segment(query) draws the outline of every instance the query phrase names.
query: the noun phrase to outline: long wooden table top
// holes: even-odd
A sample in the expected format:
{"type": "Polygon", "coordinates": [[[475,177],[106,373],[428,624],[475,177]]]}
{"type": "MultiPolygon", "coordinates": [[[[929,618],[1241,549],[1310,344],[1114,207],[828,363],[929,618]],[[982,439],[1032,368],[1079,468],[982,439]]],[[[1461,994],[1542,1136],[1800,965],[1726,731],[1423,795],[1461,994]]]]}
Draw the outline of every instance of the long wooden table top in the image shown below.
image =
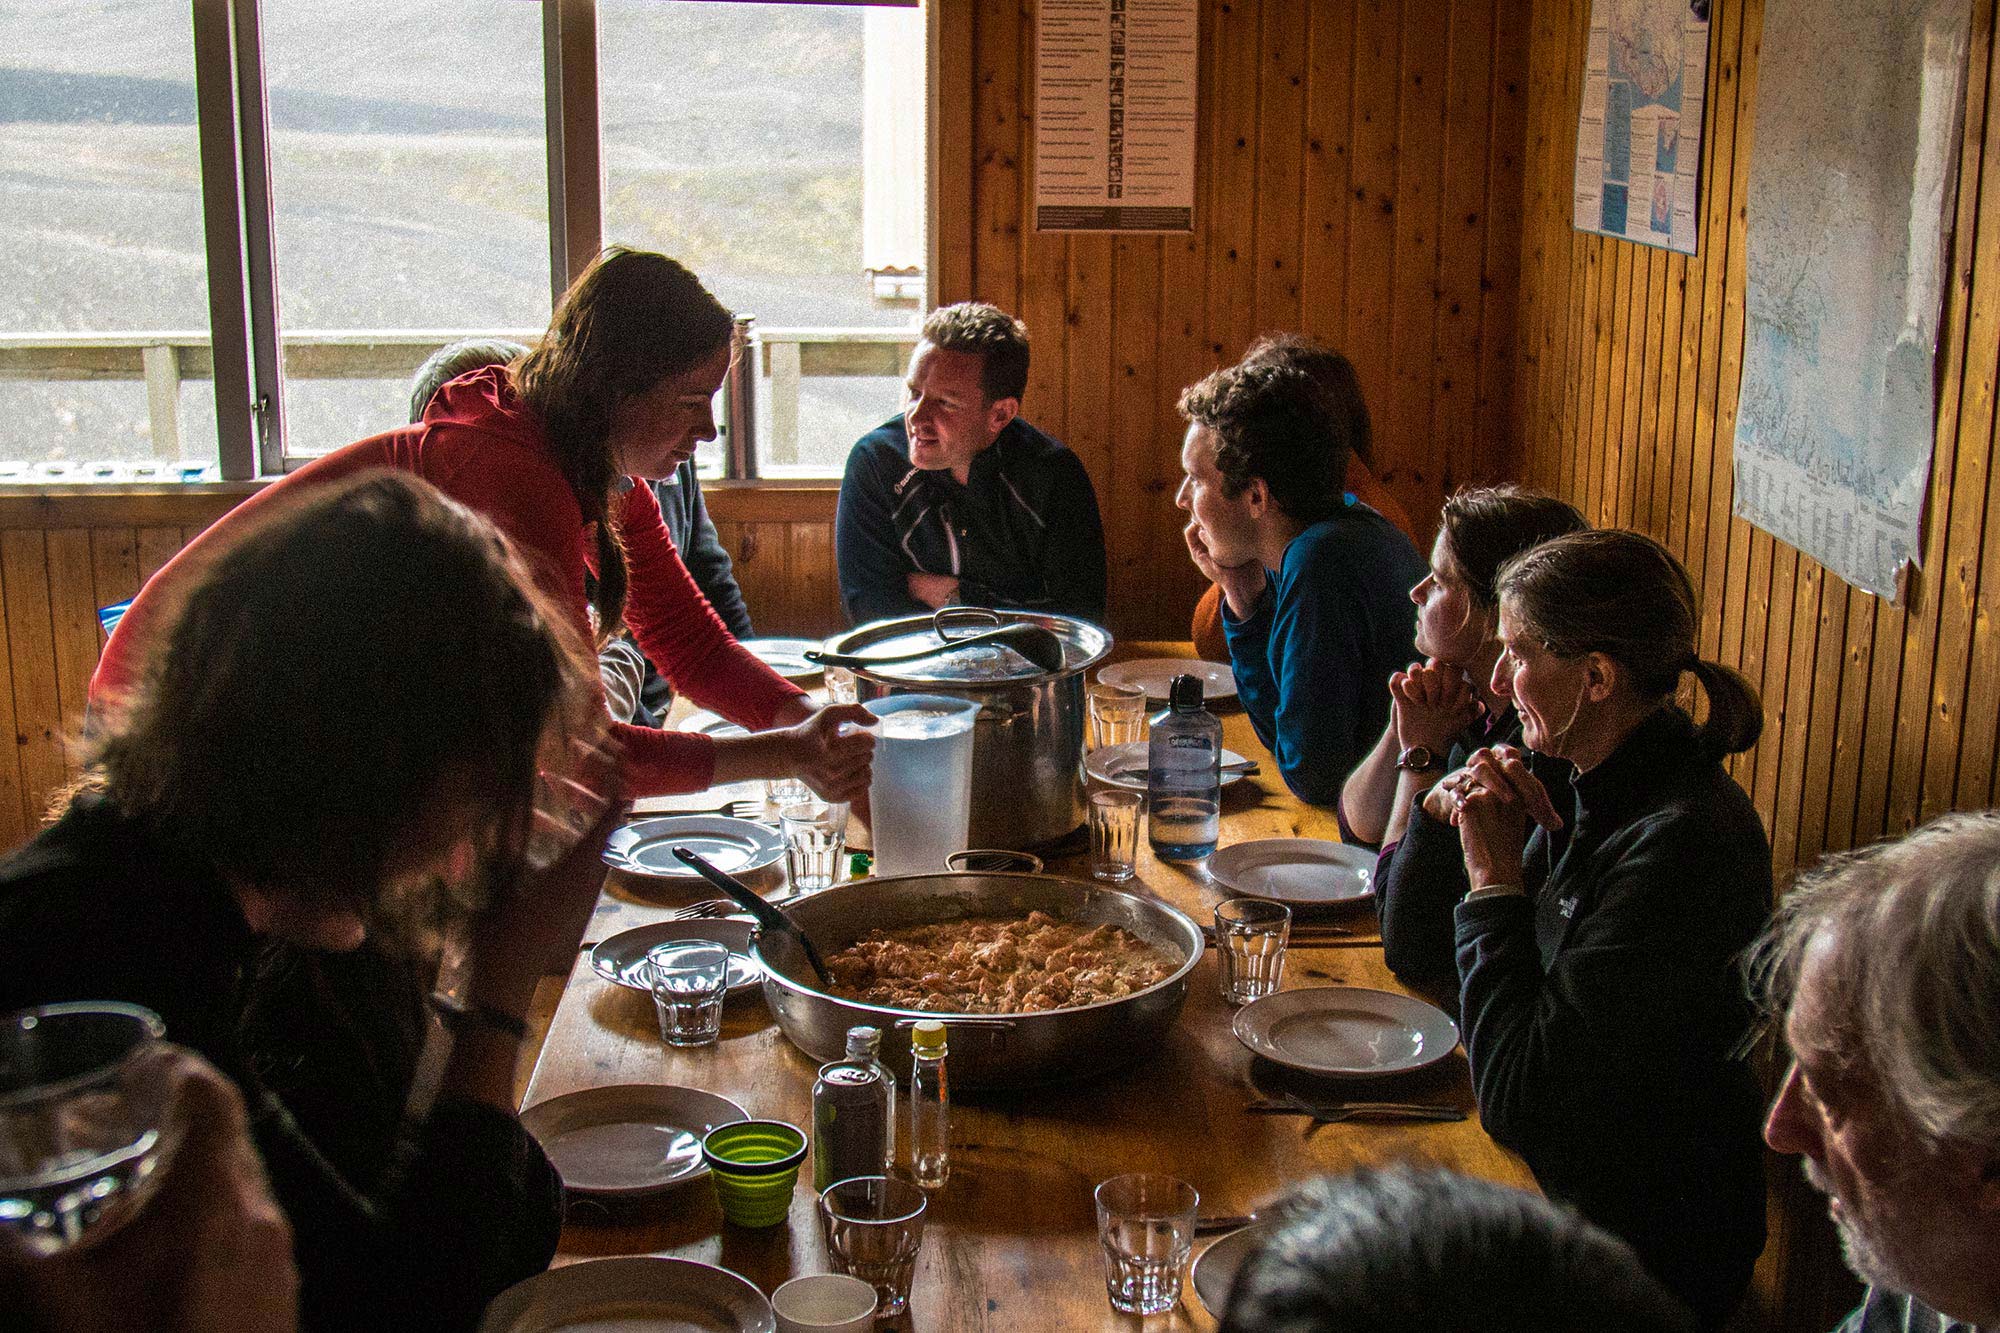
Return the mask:
{"type": "MultiPolygon", "coordinates": [[[[1416,1074],[1360,1084],[1327,1084],[1290,1073],[1251,1055],[1230,1033],[1231,1008],[1218,998],[1215,960],[1206,955],[1193,974],[1185,1010],[1167,1038],[1129,1067],[1081,1083],[1006,1096],[960,1097],[951,1110],[951,1180],[934,1196],[904,1327],[926,1330],[1131,1329],[1139,1321],[1112,1311],[1105,1296],[1091,1193],[1101,1180],[1130,1170],[1171,1172],[1199,1189],[1202,1214],[1247,1212],[1310,1176],[1391,1160],[1427,1162],[1533,1189],[1526,1166],[1491,1141],[1473,1117],[1459,1123],[1345,1123],[1309,1131],[1303,1118],[1248,1114],[1245,1102],[1264,1089],[1473,1103],[1463,1053],[1416,1074]]],[[[790,1045],[757,998],[730,1002],[718,1046],[671,1051],[658,1038],[650,997],[603,982],[588,966],[588,945],[620,930],[662,919],[703,892],[678,893],[613,875],[551,1023],[523,1104],[590,1087],[629,1083],[676,1083],[727,1095],[754,1115],[810,1126],[810,1091],[818,1063],[790,1045]]],[[[572,1200],[557,1262],[626,1254],[669,1254],[714,1263],[744,1274],[767,1292],[792,1275],[828,1271],[807,1161],[787,1224],[762,1232],[725,1226],[705,1181],[642,1203],[610,1207],[572,1200]]],[[[1240,708],[1222,713],[1227,747],[1264,762],[1264,773],[1225,788],[1222,843],[1286,836],[1338,838],[1332,812],[1302,805],[1285,789],[1240,708]]],[[[1332,918],[1356,932],[1333,947],[1293,947],[1288,954],[1284,988],[1344,985],[1403,991],[1384,965],[1371,909],[1365,906],[1332,918]]],[[[1137,884],[1204,922],[1223,895],[1194,867],[1155,861],[1141,837],[1137,884]]],[[[1146,1329],[1214,1329],[1191,1284],[1175,1312],[1143,1321],[1146,1329]]],[[[1049,858],[1048,872],[1088,877],[1086,851],[1049,858]]],[[[1131,644],[1118,656],[1190,656],[1187,644],[1131,644]]],[[[688,807],[715,806],[739,791],[721,789],[684,802],[688,807]]]]}

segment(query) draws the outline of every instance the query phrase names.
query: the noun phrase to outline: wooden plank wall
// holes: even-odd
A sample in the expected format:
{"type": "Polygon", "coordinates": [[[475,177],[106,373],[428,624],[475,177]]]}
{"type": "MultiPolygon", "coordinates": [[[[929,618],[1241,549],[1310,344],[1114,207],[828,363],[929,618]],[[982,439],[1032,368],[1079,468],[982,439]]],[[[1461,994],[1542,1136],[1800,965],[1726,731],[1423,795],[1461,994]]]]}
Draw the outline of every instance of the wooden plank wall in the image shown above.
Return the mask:
{"type": "MultiPolygon", "coordinates": [[[[0,852],[16,846],[36,831],[53,798],[80,774],[76,759],[88,683],[103,644],[96,609],[124,600],[187,542],[248,492],[242,488],[145,494],[12,494],[0,496],[0,624],[6,635],[0,658],[0,736],[13,735],[12,750],[0,743],[0,852]]],[[[821,636],[840,627],[830,539],[837,486],[733,486],[723,482],[704,489],[720,533],[737,562],[737,571],[759,634],[821,636]]]]}
{"type": "Polygon", "coordinates": [[[1202,0],[1196,229],[1192,234],[1132,237],[1039,235],[1032,229],[1034,6],[940,0],[942,108],[958,108],[957,90],[970,89],[970,114],[944,114],[942,135],[971,134],[966,152],[943,144],[937,183],[938,301],[980,298],[1021,315],[1035,348],[1023,414],[1075,447],[1091,472],[1105,517],[1111,564],[1111,628],[1125,637],[1183,637],[1202,582],[1188,561],[1173,500],[1183,425],[1174,407],[1179,391],[1268,331],[1299,330],[1344,349],[1355,362],[1374,413],[1378,467],[1409,513],[1427,520],[1455,484],[1513,474],[1510,428],[1529,32],[1499,0],[1202,0]]]}
{"type": "Polygon", "coordinates": [[[96,609],[126,599],[193,536],[240,499],[240,491],[189,491],[137,496],[11,495],[0,497],[0,621],[5,631],[4,655],[0,655],[0,736],[13,735],[12,754],[0,745],[0,851],[15,846],[37,829],[53,798],[80,774],[75,743],[82,731],[87,686],[103,642],[96,609]]]}
{"type": "MultiPolygon", "coordinates": [[[[1703,151],[1702,251],[1692,259],[1573,232],[1570,187],[1589,0],[1534,0],[1516,410],[1527,481],[1570,498],[1598,523],[1634,527],[1656,535],[1685,560],[1704,602],[1701,653],[1742,669],[1761,687],[1768,719],[1762,742],[1732,765],[1769,829],[1781,883],[1821,854],[1900,833],[1943,811],[1994,805],[1996,719],[2000,719],[2000,537],[2000,496],[1994,495],[1996,341],[2000,341],[2000,129],[1987,125],[2000,67],[1992,58],[1995,0],[1975,0],[1952,259],[1938,359],[1940,409],[1921,565],[1906,607],[1858,591],[1796,551],[1732,516],[1731,455],[1744,329],[1745,210],[1763,0],[1716,0],[1703,151]]],[[[1824,1330],[1853,1288],[1841,1279],[1819,1207],[1784,1169],[1788,1203],[1767,1256],[1762,1290],[1783,1311],[1778,1327],[1824,1330]]]]}

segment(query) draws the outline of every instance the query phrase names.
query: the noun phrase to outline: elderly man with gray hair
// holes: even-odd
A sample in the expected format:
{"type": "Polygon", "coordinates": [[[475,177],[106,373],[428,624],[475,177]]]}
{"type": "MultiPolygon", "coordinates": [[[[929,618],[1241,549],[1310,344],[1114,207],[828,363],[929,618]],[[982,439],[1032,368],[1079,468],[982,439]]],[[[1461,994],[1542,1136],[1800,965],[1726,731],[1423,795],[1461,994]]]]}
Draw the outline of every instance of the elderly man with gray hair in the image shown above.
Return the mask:
{"type": "Polygon", "coordinates": [[[1752,957],[1753,977],[1769,1013],[1780,1022],[1794,1058],[1764,1129],[1771,1148],[1805,1156],[1805,1175],[1828,1199],[1851,1268],[1872,1285],[1865,1301],[1838,1333],[1963,1333],[2000,1327],[2000,812],[1946,815],[1903,839],[1827,860],[1789,893],[1752,957]]]}

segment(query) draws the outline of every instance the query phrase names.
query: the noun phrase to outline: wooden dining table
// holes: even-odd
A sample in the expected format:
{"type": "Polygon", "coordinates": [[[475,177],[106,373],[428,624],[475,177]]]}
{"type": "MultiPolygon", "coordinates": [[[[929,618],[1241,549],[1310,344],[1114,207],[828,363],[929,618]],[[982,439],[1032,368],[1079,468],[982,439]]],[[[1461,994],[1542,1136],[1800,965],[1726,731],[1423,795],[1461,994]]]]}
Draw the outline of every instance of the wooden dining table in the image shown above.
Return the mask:
{"type": "MultiPolygon", "coordinates": [[[[1055,1087],[957,1097],[951,1109],[951,1178],[931,1199],[908,1314],[895,1326],[941,1333],[977,1330],[1208,1330],[1217,1324],[1189,1284],[1176,1310],[1144,1319],[1115,1312],[1107,1301],[1093,1206],[1094,1186],[1122,1172],[1168,1172],[1198,1189],[1202,1216],[1249,1213],[1312,1176],[1390,1162],[1430,1163],[1532,1190],[1527,1167],[1484,1134],[1474,1113],[1458,1123],[1349,1122],[1315,1126],[1302,1116],[1251,1114],[1246,1104],[1266,1094],[1438,1102],[1473,1109],[1463,1051],[1427,1068],[1388,1079],[1336,1083],[1294,1073],[1253,1055],[1231,1033],[1232,1008],[1219,997],[1212,951],[1194,968],[1183,1013],[1164,1038],[1124,1066],[1055,1087]]],[[[730,1001],[717,1045],[683,1050],[662,1044],[649,996],[605,982],[591,969],[589,946],[621,930],[662,920],[709,891],[613,874],[606,885],[572,972],[564,983],[525,1089],[524,1106],[582,1089],[633,1083],[684,1085],[727,1096],[752,1115],[808,1126],[817,1061],[790,1044],[757,997],[730,1001]]],[[[633,1204],[571,1199],[556,1263],[624,1255],[671,1255],[721,1265],[769,1291],[793,1275],[829,1271],[807,1161],[786,1224],[761,1231],[726,1225],[704,1179],[633,1204]]],[[[1305,805],[1289,793],[1240,707],[1220,706],[1226,747],[1262,762],[1262,772],[1224,788],[1221,844],[1278,837],[1339,838],[1333,811],[1305,805]]],[[[1349,986],[1403,992],[1385,965],[1371,904],[1363,903],[1313,918],[1349,931],[1289,950],[1283,988],[1349,986]]],[[[1134,887],[1206,922],[1224,894],[1200,866],[1155,860],[1141,837],[1134,887]]],[[[1088,878],[1088,850],[1078,838],[1045,854],[1048,873],[1088,878]]],[[[656,809],[712,807],[741,792],[740,786],[647,804],[656,809]]],[[[1122,644],[1116,658],[1192,656],[1187,643],[1122,644]]]]}

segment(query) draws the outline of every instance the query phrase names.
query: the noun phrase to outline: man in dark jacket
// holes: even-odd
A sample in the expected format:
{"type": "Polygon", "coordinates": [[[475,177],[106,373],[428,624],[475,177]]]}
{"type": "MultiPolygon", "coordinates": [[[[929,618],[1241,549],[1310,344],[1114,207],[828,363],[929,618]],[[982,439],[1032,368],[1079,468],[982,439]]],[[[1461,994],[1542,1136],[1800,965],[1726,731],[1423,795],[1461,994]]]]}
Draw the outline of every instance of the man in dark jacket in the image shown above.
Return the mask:
{"type": "Polygon", "coordinates": [[[1044,610],[1100,623],[1104,617],[1107,579],[1102,525],[1090,477],[1076,455],[1060,442],[1018,417],[1030,358],[1025,326],[989,304],[965,303],[936,310],[926,321],[908,371],[908,402],[902,414],[865,435],[852,449],[843,480],[836,523],[836,556],[844,609],[851,623],[922,614],[953,604],[1044,610]]]}

